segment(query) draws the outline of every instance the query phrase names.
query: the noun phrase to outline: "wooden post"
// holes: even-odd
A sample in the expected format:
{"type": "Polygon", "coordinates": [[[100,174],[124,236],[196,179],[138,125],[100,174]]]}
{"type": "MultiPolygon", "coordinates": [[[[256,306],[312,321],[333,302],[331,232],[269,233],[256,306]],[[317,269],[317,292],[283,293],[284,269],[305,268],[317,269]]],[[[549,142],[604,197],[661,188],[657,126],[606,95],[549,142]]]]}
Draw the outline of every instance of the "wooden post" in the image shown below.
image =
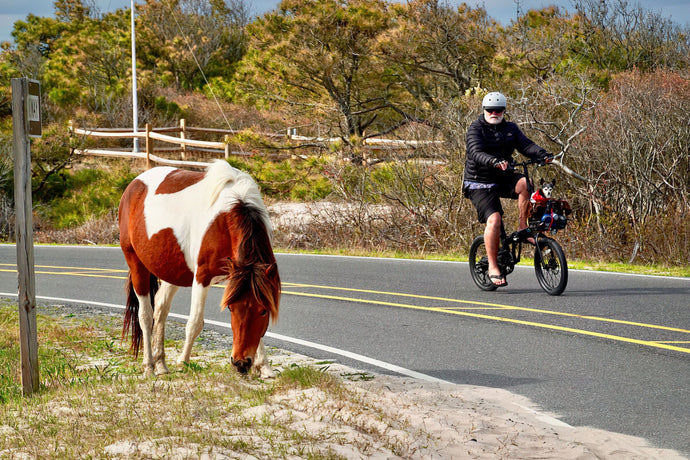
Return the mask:
{"type": "Polygon", "coordinates": [[[224,137],[225,147],[224,156],[226,160],[229,159],[230,154],[229,139],[229,135],[225,135],[224,137]]]}
{"type": "Polygon", "coordinates": [[[147,169],[151,169],[151,163],[150,156],[152,152],[153,147],[153,143],[151,137],[150,139],[151,125],[152,124],[148,123],[146,125],[146,163],[147,169]]]}
{"type": "MultiPolygon", "coordinates": [[[[180,139],[185,140],[186,138],[186,120],[184,119],[180,119],[180,139]]],[[[186,162],[186,144],[182,143],[180,149],[181,147],[181,159],[186,162]]]]}
{"type": "Polygon", "coordinates": [[[38,111],[39,137],[40,135],[40,96],[37,102],[34,95],[29,93],[29,84],[38,86],[38,82],[32,81],[26,78],[11,78],[12,94],[14,158],[15,162],[14,174],[15,200],[15,222],[18,278],[18,301],[20,337],[21,372],[22,378],[23,394],[28,395],[39,389],[38,342],[37,338],[33,234],[31,179],[31,159],[29,135],[33,130],[31,123],[36,123],[36,111],[38,111]]]}

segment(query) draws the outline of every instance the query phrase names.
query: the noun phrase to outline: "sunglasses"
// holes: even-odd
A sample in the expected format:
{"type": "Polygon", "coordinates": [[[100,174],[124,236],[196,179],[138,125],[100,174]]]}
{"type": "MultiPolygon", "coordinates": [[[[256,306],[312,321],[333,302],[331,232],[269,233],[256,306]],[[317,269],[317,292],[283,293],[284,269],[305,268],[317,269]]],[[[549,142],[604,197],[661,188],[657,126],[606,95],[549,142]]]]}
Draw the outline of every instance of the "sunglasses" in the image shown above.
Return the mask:
{"type": "Polygon", "coordinates": [[[505,108],[485,108],[484,110],[489,113],[492,114],[502,114],[505,110],[505,108]]]}

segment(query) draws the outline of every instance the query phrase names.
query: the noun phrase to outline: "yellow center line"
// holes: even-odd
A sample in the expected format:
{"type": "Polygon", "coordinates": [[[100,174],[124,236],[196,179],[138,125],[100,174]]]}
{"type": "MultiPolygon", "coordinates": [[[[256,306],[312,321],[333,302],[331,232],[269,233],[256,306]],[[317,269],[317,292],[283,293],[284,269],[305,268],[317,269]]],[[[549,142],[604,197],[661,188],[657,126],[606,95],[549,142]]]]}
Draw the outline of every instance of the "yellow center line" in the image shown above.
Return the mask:
{"type": "MultiPolygon", "coordinates": [[[[98,268],[92,267],[86,267],[64,266],[42,265],[34,265],[35,268],[65,269],[74,270],[83,270],[89,272],[96,272],[100,271],[105,272],[124,273],[128,273],[127,269],[98,268]]],[[[16,265],[12,264],[0,263],[0,266],[11,267],[13,268],[10,270],[6,270],[0,269],[1,272],[6,272],[16,271],[16,265]]]]}
{"type": "Polygon", "coordinates": [[[466,311],[451,310],[438,307],[429,307],[399,303],[361,299],[356,299],[347,297],[329,296],[299,292],[282,291],[288,294],[307,297],[324,298],[359,303],[383,305],[412,309],[441,312],[446,313],[470,317],[517,324],[578,334],[647,346],[686,353],[690,354],[690,348],[686,348],[669,345],[663,342],[641,340],[620,336],[579,329],[534,322],[468,312],[466,311]]]}
{"type": "MultiPolygon", "coordinates": [[[[411,294],[350,288],[315,285],[291,283],[283,283],[283,286],[301,287],[344,291],[386,295],[440,301],[452,303],[469,304],[477,305],[499,309],[523,311],[560,316],[627,325],[685,333],[690,333],[690,330],[666,326],[600,317],[548,310],[499,304],[450,298],[430,296],[411,294]]],[[[446,307],[449,312],[453,307],[446,307]]]]}
{"type": "Polygon", "coordinates": [[[103,275],[84,272],[62,272],[40,271],[36,271],[35,274],[53,274],[69,276],[82,276],[94,278],[104,278],[125,280],[128,278],[122,276],[116,275],[103,275]]]}

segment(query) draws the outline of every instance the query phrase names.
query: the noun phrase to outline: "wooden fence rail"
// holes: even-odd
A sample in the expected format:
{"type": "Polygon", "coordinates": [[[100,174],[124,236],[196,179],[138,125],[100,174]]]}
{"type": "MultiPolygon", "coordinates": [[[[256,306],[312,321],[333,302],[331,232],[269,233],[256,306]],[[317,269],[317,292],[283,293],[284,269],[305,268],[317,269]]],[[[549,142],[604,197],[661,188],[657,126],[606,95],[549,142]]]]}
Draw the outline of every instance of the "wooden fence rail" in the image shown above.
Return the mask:
{"type": "MultiPolygon", "coordinates": [[[[206,168],[210,163],[195,161],[188,161],[187,156],[189,150],[220,154],[226,159],[231,155],[246,156],[247,152],[229,150],[229,136],[242,131],[186,126],[186,121],[181,118],[179,126],[154,128],[147,124],[145,131],[135,131],[121,128],[100,129],[78,128],[70,121],[69,126],[70,132],[77,135],[99,138],[108,138],[112,139],[123,138],[137,138],[145,140],[145,152],[136,152],[119,149],[76,149],[75,153],[83,155],[90,155],[146,159],[147,167],[151,167],[152,163],[199,168],[206,168]],[[224,141],[207,141],[191,139],[187,135],[191,132],[200,132],[223,135],[224,141]],[[155,152],[180,152],[180,160],[164,158],[155,154],[155,152]],[[153,140],[175,145],[173,147],[153,148],[153,140]],[[168,133],[179,133],[179,137],[167,134],[168,133]]],[[[367,138],[363,143],[372,150],[412,149],[428,145],[441,143],[443,141],[425,141],[367,138]]],[[[263,137],[285,138],[295,141],[321,142],[326,144],[334,142],[340,142],[341,138],[310,137],[298,135],[296,128],[288,128],[286,134],[264,133],[263,137]]]]}
{"type": "MultiPolygon", "coordinates": [[[[191,129],[185,126],[185,121],[181,119],[181,127],[163,128],[152,128],[150,124],[146,125],[145,131],[136,132],[119,129],[92,129],[75,127],[71,121],[69,128],[73,134],[97,138],[108,138],[112,139],[125,138],[133,139],[137,138],[145,140],[145,152],[137,152],[118,149],[76,149],[75,153],[85,155],[138,158],[146,159],[148,168],[153,163],[175,166],[181,166],[205,168],[210,164],[206,162],[192,161],[187,160],[187,146],[213,153],[223,154],[224,158],[229,158],[230,154],[228,139],[229,134],[225,134],[225,142],[216,142],[191,139],[187,138],[186,133],[191,129]],[[180,160],[166,158],[156,155],[154,151],[179,151],[181,155],[180,160]],[[173,148],[154,149],[152,140],[157,140],[178,146],[173,148]],[[180,132],[180,137],[163,134],[165,132],[180,132]]],[[[243,152],[231,152],[235,154],[243,154],[243,152]]],[[[218,133],[220,129],[212,131],[218,133]]]]}

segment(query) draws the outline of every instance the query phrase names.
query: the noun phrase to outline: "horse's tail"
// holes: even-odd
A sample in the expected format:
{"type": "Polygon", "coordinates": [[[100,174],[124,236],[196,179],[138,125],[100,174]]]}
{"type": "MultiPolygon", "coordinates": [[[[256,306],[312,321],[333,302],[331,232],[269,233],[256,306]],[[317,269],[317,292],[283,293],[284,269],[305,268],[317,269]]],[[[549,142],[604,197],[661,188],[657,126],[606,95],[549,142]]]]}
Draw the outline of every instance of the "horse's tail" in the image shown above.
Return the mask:
{"type": "MultiPolygon", "coordinates": [[[[139,305],[139,301],[134,289],[130,270],[125,287],[125,292],[127,300],[125,310],[122,335],[124,341],[127,335],[131,336],[130,352],[134,354],[135,358],[138,357],[143,333],[138,319],[139,305]]],[[[155,296],[159,286],[158,280],[155,275],[150,274],[149,291],[151,305],[153,306],[155,302],[155,296]]]]}

